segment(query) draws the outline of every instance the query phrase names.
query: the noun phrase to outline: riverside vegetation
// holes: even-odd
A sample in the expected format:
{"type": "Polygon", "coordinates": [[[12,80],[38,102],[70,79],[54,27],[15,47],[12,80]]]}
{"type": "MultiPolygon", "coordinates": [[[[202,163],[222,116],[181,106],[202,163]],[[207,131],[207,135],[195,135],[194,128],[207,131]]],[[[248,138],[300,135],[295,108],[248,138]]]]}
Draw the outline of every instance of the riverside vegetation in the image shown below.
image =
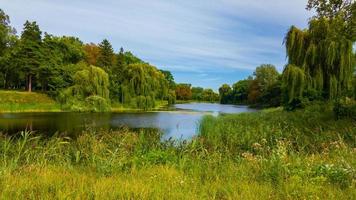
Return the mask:
{"type": "Polygon", "coordinates": [[[208,116],[202,120],[199,136],[188,142],[160,141],[160,132],[153,130],[143,130],[134,132],[124,129],[118,131],[104,132],[85,131],[75,139],[61,136],[45,138],[38,133],[25,132],[13,137],[2,135],[0,142],[1,159],[0,166],[0,198],[5,199],[13,198],[20,199],[93,199],[239,199],[354,199],[356,195],[356,123],[350,119],[335,120],[331,105],[312,105],[303,111],[286,112],[280,109],[273,109],[260,112],[216,117],[208,116]]]}
{"type": "MultiPolygon", "coordinates": [[[[106,131],[87,130],[71,138],[60,134],[47,138],[40,133],[32,132],[22,132],[12,137],[3,132],[0,139],[0,199],[203,199],[356,199],[356,100],[355,52],[353,48],[355,43],[356,3],[348,0],[340,1],[308,0],[307,8],[316,14],[309,22],[309,27],[304,31],[292,26],[286,35],[285,42],[288,62],[280,75],[273,65],[260,65],[248,79],[237,82],[232,88],[226,84],[219,89],[220,103],[247,104],[260,107],[277,107],[253,113],[234,115],[207,116],[202,119],[198,135],[188,141],[162,140],[160,131],[151,129],[106,131]]],[[[0,11],[0,46],[0,82],[5,89],[41,90],[52,97],[66,109],[78,111],[109,111],[113,105],[150,109],[156,106],[156,100],[174,103],[176,99],[185,101],[193,99],[207,101],[217,101],[217,94],[208,89],[192,88],[190,84],[175,84],[171,72],[162,71],[127,52],[114,53],[109,42],[105,40],[99,45],[82,43],[79,39],[71,37],[57,37],[46,34],[44,38],[35,22],[27,22],[19,39],[9,25],[9,18],[0,11]]],[[[9,109],[5,103],[3,110],[9,109]]],[[[17,99],[4,100],[11,102],[17,99]]]]}

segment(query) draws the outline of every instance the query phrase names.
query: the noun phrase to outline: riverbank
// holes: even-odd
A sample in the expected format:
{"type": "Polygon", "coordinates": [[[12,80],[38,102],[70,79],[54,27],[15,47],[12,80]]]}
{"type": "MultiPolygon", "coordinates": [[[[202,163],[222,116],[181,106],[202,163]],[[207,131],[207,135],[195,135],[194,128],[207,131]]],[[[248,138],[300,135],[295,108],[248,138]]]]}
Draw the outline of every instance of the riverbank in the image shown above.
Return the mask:
{"type": "MultiPolygon", "coordinates": [[[[47,94],[36,92],[31,92],[31,93],[23,91],[4,90],[0,90],[0,113],[10,113],[33,112],[61,112],[66,111],[62,109],[60,104],[51,98],[47,94]]],[[[124,106],[120,104],[113,104],[110,112],[135,112],[144,111],[143,109],[129,108],[124,106]]],[[[163,101],[156,101],[156,107],[150,110],[156,110],[165,109],[168,105],[168,101],[161,100],[163,101]]]]}
{"type": "Polygon", "coordinates": [[[0,113],[11,112],[60,112],[61,110],[60,105],[55,101],[49,97],[45,94],[34,92],[28,93],[30,92],[16,91],[12,91],[0,90],[0,113]]]}
{"type": "Polygon", "coordinates": [[[77,138],[55,137],[44,139],[37,135],[25,133],[17,138],[9,138],[3,135],[0,139],[0,199],[35,199],[39,197],[47,199],[59,198],[82,199],[92,198],[101,199],[269,199],[354,199],[356,195],[355,167],[356,137],[355,121],[344,119],[336,121],[329,106],[313,106],[306,109],[293,112],[286,112],[280,109],[275,109],[254,113],[248,113],[215,117],[208,116],[203,119],[200,130],[202,134],[191,141],[177,144],[171,141],[162,142],[160,134],[156,131],[144,130],[133,132],[124,129],[113,132],[97,132],[87,131],[77,138]]]}

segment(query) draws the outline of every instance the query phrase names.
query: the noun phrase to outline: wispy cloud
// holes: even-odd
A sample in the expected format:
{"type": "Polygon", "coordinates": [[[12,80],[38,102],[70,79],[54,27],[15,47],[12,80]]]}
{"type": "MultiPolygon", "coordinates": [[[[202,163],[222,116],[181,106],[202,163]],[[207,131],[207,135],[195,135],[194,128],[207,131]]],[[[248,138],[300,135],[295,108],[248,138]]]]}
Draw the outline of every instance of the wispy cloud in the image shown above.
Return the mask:
{"type": "Polygon", "coordinates": [[[86,42],[99,42],[104,38],[108,38],[117,51],[121,46],[158,67],[171,70],[178,81],[196,82],[202,78],[201,74],[206,74],[205,81],[201,81],[201,85],[216,88],[222,83],[226,82],[231,83],[240,79],[261,63],[273,63],[282,71],[285,60],[284,48],[282,44],[284,35],[290,25],[306,26],[306,21],[309,16],[305,10],[306,0],[253,0],[249,1],[241,0],[202,0],[188,1],[152,0],[148,1],[136,0],[85,0],[59,0],[55,1],[45,0],[0,0],[1,6],[11,17],[14,26],[20,31],[26,19],[37,21],[43,30],[58,35],[71,35],[78,36],[86,42]],[[223,78],[216,78],[216,73],[220,73],[223,78]],[[231,73],[235,73],[234,77],[231,73]]]}

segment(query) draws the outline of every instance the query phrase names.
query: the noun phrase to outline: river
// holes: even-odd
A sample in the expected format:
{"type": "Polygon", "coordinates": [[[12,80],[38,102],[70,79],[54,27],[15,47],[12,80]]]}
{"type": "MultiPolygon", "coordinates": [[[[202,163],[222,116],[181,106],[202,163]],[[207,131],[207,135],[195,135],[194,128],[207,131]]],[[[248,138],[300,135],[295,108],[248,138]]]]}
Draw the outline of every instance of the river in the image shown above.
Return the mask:
{"type": "Polygon", "coordinates": [[[77,113],[71,112],[29,113],[4,113],[0,114],[0,132],[8,134],[13,134],[25,130],[29,130],[38,132],[42,134],[51,135],[57,132],[61,133],[74,134],[79,133],[87,129],[111,129],[113,130],[124,127],[133,128],[155,128],[163,131],[163,139],[173,138],[176,139],[189,139],[198,133],[199,122],[204,115],[212,115],[216,116],[220,114],[248,112],[255,111],[245,106],[227,105],[208,103],[188,103],[186,104],[178,104],[174,105],[168,109],[160,111],[144,112],[121,112],[99,113],[77,113]]]}

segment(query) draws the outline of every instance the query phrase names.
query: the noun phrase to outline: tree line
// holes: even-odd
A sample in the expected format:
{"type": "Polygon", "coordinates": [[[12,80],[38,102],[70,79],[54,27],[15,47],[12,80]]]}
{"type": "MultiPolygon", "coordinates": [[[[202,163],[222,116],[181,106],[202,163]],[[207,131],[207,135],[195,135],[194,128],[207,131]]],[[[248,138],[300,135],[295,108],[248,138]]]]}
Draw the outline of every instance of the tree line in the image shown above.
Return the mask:
{"type": "Polygon", "coordinates": [[[253,75],[246,79],[239,81],[231,86],[224,84],[219,89],[221,103],[248,104],[256,106],[265,107],[284,105],[285,108],[292,110],[314,100],[329,101],[329,100],[338,101],[342,99],[349,99],[356,98],[356,76],[355,71],[356,55],[353,47],[355,43],[356,35],[356,3],[348,0],[338,1],[309,0],[307,6],[307,10],[314,10],[316,14],[309,22],[309,28],[302,30],[292,26],[286,35],[285,40],[286,51],[288,63],[280,75],[273,65],[262,65],[257,67],[253,75]]]}
{"type": "Polygon", "coordinates": [[[177,100],[194,100],[217,101],[218,97],[211,89],[193,88],[194,95],[184,93],[185,89],[192,91],[191,85],[186,89],[187,84],[176,84],[170,71],[160,70],[135,56],[122,48],[116,53],[109,41],[105,39],[99,44],[90,43],[85,45],[79,38],[68,36],[55,36],[41,31],[39,25],[35,22],[25,21],[22,32],[18,35],[15,29],[10,24],[10,17],[0,9],[0,87],[9,90],[26,90],[30,92],[34,90],[45,92],[60,102],[64,109],[83,111],[85,110],[102,111],[109,110],[111,105],[119,103],[127,107],[145,109],[154,108],[157,100],[165,100],[172,104],[177,100]]]}

